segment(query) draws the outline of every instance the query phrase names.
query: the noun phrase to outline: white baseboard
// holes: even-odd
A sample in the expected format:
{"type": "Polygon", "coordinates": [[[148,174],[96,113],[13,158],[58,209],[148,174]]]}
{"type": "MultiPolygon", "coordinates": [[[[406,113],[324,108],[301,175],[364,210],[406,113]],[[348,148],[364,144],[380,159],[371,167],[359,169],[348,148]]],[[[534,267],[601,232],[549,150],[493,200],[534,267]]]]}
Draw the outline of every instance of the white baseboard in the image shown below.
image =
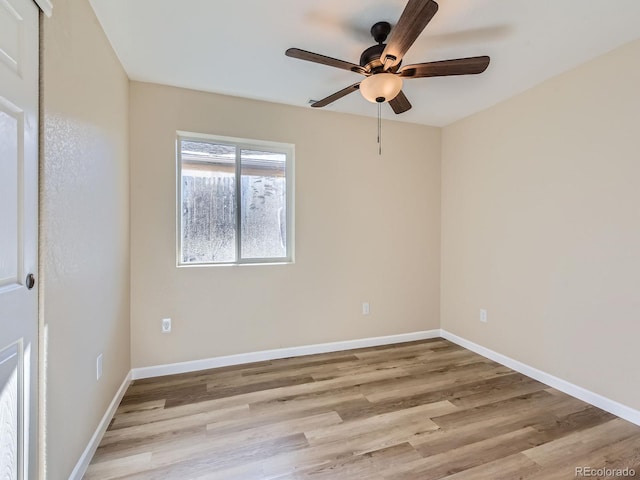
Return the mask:
{"type": "Polygon", "coordinates": [[[441,332],[441,337],[503,365],[556,389],[624,419],[637,425],[640,425],[640,411],[634,409],[596,393],[557,377],[499,353],[472,342],[442,329],[441,332]]]}
{"type": "Polygon", "coordinates": [[[203,370],[220,367],[269,360],[340,351],[421,340],[441,337],[525,375],[640,426],[640,411],[632,408],[542,371],[451,333],[443,329],[432,330],[385,336],[269,350],[147,367],[133,368],[126,376],[104,415],[92,437],[70,476],[69,480],[81,480],[119,404],[132,380],[203,370]]]}
{"type": "Polygon", "coordinates": [[[93,456],[99,445],[101,440],[111,421],[128,387],[132,380],[131,370],[126,376],[116,393],[89,442],[71,474],[68,480],[81,480],[87,469],[93,456]]]}
{"type": "Polygon", "coordinates": [[[175,374],[185,373],[233,365],[237,365],[261,361],[340,351],[414,341],[440,337],[440,329],[422,331],[386,336],[350,340],[304,346],[284,348],[209,358],[205,359],[162,365],[132,368],[132,380],[175,374]]]}

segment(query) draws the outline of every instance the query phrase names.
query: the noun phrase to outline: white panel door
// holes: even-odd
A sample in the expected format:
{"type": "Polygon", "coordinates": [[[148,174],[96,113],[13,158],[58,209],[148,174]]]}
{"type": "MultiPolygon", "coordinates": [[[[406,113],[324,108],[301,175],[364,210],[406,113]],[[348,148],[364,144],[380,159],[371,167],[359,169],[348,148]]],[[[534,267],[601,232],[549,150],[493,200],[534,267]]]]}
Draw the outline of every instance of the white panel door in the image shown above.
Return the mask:
{"type": "Polygon", "coordinates": [[[38,143],[38,9],[33,0],[0,0],[0,480],[7,480],[36,478],[37,412],[38,295],[35,276],[37,267],[38,143]]]}

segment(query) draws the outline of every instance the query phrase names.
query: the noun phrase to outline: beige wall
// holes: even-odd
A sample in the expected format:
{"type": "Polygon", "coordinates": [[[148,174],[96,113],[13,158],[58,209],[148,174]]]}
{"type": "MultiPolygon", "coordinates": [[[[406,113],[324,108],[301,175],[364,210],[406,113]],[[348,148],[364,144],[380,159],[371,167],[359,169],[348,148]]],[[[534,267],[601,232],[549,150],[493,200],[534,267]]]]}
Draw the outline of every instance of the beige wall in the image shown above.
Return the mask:
{"type": "Polygon", "coordinates": [[[443,129],[442,202],[442,328],[634,408],[640,408],[640,371],[638,367],[638,341],[640,334],[640,96],[640,41],[636,41],[481,113],[443,129]],[[479,308],[488,309],[488,324],[479,323],[479,308]]]}
{"type": "Polygon", "coordinates": [[[128,80],[86,0],[56,0],[53,17],[43,19],[43,79],[44,151],[41,175],[41,258],[43,281],[41,316],[48,332],[46,392],[47,479],[67,479],[130,368],[129,297],[129,253],[128,80]],[[101,380],[96,382],[96,357],[100,352],[104,355],[104,372],[101,380]]]}
{"type": "Polygon", "coordinates": [[[440,129],[389,121],[383,124],[384,156],[377,156],[376,119],[319,111],[134,82],[130,86],[130,154],[132,163],[131,300],[132,364],[137,367],[206,358],[215,356],[432,329],[439,327],[440,129]],[[287,265],[257,266],[176,267],[176,174],[175,139],[177,130],[291,143],[296,147],[295,171],[296,263],[287,265]],[[162,335],[160,327],[162,317],[173,318],[173,333],[162,335]],[[371,315],[361,315],[361,303],[367,299],[371,305],[371,315]]]}

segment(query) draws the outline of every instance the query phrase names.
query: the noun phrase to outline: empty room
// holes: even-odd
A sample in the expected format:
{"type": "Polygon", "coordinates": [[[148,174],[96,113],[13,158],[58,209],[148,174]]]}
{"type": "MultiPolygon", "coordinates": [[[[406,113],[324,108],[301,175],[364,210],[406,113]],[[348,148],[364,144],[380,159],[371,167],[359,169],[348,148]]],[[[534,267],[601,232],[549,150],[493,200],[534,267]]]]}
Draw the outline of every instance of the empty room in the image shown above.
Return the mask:
{"type": "Polygon", "coordinates": [[[640,1],[450,0],[271,0],[0,0],[0,477],[4,480],[212,479],[251,480],[538,480],[640,478],[640,1]]]}

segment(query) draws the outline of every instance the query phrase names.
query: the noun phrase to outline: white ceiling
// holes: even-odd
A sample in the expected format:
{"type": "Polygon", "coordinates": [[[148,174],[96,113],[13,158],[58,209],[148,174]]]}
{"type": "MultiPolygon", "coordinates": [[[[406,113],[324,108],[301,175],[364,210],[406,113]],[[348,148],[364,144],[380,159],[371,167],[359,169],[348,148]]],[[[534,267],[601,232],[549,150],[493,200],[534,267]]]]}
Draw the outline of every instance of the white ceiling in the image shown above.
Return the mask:
{"type": "MultiPolygon", "coordinates": [[[[128,75],[132,79],[306,107],[310,99],[318,100],[363,78],[354,73],[285,57],[286,48],[295,47],[358,63],[361,51],[375,43],[368,32],[373,23],[383,20],[395,24],[407,0],[188,0],[89,0],[93,7],[128,75]]],[[[414,109],[397,116],[385,105],[383,117],[428,125],[443,126],[501,101],[577,65],[640,37],[640,0],[440,0],[438,13],[406,55],[403,64],[482,55],[491,56],[491,64],[484,74],[473,76],[406,80],[404,89],[414,109]]],[[[370,116],[377,115],[377,106],[366,101],[356,92],[325,108],[332,110],[370,116]]]]}

